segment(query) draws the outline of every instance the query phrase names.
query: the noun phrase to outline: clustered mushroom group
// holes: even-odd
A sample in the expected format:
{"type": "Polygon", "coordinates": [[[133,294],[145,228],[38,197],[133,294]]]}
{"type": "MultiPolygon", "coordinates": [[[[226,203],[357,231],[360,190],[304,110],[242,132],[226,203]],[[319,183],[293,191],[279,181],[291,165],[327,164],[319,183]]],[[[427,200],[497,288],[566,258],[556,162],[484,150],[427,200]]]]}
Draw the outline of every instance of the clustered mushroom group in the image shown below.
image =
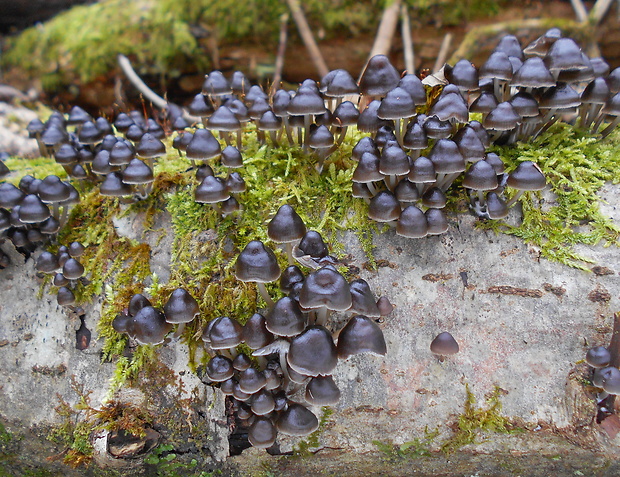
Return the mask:
{"type": "MultiPolygon", "coordinates": [[[[19,251],[29,254],[41,243],[51,242],[66,220],[71,205],[79,201],[79,191],[95,185],[102,195],[130,202],[147,198],[154,185],[154,162],[166,160],[166,130],[176,131],[171,146],[191,161],[198,183],[193,194],[196,202],[214,206],[223,217],[241,210],[240,197],[247,187],[238,170],[243,166],[244,135],[254,128],[258,142],[269,147],[298,147],[312,157],[319,174],[332,153],[341,146],[351,126],[366,134],[352,149],[352,159],[357,162],[352,179],[352,195],[367,201],[369,219],[394,226],[398,235],[415,239],[446,232],[449,223],[444,211],[447,190],[457,181],[467,189],[471,211],[482,219],[504,219],[523,192],[544,189],[547,180],[536,164],[525,160],[508,174],[500,157],[489,149],[493,145],[533,139],[559,120],[572,121],[591,132],[606,137],[620,122],[620,68],[611,72],[602,58],[588,58],[575,42],[554,28],[523,49],[515,36],[505,35],[480,69],[465,59],[422,81],[413,74],[400,74],[385,55],[371,58],[357,83],[346,70],[332,70],[319,83],[306,79],[295,92],[279,89],[270,95],[236,71],[229,81],[220,71],[212,71],[186,110],[169,103],[165,125],[136,111],[120,113],[112,123],[102,117],[94,118],[75,105],[67,116],[54,111],[45,123],[37,119],[28,125],[29,135],[37,140],[42,155],[54,158],[68,174],[68,182],[54,175],[39,179],[25,175],[17,186],[0,182],[0,240],[7,236],[19,251]],[[435,98],[427,91],[439,84],[442,90],[435,98]],[[213,171],[226,169],[225,178],[213,171]]],[[[268,225],[269,240],[284,246],[289,266],[282,272],[273,251],[258,240],[250,241],[239,255],[234,268],[237,280],[256,283],[266,307],[242,323],[225,315],[210,320],[201,332],[210,359],[205,369],[205,379],[229,396],[255,447],[271,447],[278,433],[300,436],[314,432],[319,419],[307,406],[334,405],[341,395],[331,375],[339,360],[361,352],[385,356],[386,344],[376,321],[393,310],[386,297],[375,299],[367,282],[359,278],[348,283],[338,270],[339,261],[330,254],[320,234],[308,230],[292,207],[283,205],[268,225]],[[265,284],[277,281],[284,296],[274,301],[265,284]],[[238,351],[240,343],[252,350],[252,357],[238,351]]],[[[136,294],[111,325],[140,344],[163,344],[176,324],[178,338],[184,326],[200,313],[199,304],[185,288],[175,289],[161,311],[142,294],[136,294]]],[[[60,306],[75,303],[74,287],[85,271],[78,260],[84,247],[74,242],[56,253],[42,252],[37,261],[37,271],[54,274],[60,306]]],[[[431,343],[431,351],[442,356],[457,353],[458,345],[450,333],[442,333],[431,343]]],[[[606,392],[616,391],[620,380],[616,367],[594,373],[606,392]]],[[[0,268],[7,266],[7,256],[0,251],[0,268]]]]}

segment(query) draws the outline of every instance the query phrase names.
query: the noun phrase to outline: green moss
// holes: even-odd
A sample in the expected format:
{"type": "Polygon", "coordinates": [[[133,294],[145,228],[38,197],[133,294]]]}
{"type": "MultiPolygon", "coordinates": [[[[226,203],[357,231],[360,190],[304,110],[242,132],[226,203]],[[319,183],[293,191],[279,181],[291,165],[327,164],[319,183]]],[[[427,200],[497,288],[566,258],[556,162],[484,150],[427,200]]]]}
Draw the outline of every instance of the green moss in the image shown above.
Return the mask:
{"type": "Polygon", "coordinates": [[[43,157],[37,158],[27,159],[12,157],[5,160],[5,164],[12,172],[8,176],[3,178],[2,180],[13,184],[17,186],[23,176],[29,174],[39,179],[43,179],[49,175],[57,175],[62,179],[66,179],[67,175],[63,168],[52,158],[47,158],[43,157]]]}
{"type": "Polygon", "coordinates": [[[303,457],[307,457],[313,455],[312,449],[315,449],[319,447],[319,438],[329,421],[330,416],[334,413],[332,408],[324,406],[322,409],[322,413],[319,422],[319,428],[311,434],[305,439],[299,441],[293,449],[294,456],[303,457]]]}
{"type": "Polygon", "coordinates": [[[494,148],[504,161],[509,171],[515,168],[518,163],[527,160],[535,161],[544,172],[555,198],[551,205],[541,203],[537,200],[521,199],[524,221],[518,226],[510,226],[504,223],[489,221],[479,222],[478,226],[517,236],[539,248],[543,257],[577,268],[587,270],[586,264],[593,260],[575,251],[575,246],[581,244],[593,246],[602,242],[605,246],[618,246],[620,235],[620,229],[612,220],[601,213],[596,194],[606,182],[618,183],[620,179],[620,162],[619,157],[620,135],[617,131],[604,141],[600,141],[581,130],[560,122],[532,142],[494,148]]]}
{"type": "Polygon", "coordinates": [[[399,445],[394,444],[390,442],[373,441],[373,444],[385,455],[388,460],[405,459],[416,459],[422,457],[428,457],[432,455],[430,447],[440,431],[429,431],[425,429],[424,437],[411,440],[399,445]]]}
{"type": "Polygon", "coordinates": [[[452,453],[464,446],[475,442],[481,432],[488,433],[505,433],[514,432],[518,430],[512,425],[508,419],[500,414],[502,406],[500,400],[502,390],[497,386],[487,399],[485,407],[477,407],[475,397],[466,383],[466,396],[463,413],[459,416],[454,428],[455,434],[442,445],[441,450],[447,454],[452,453]]]}

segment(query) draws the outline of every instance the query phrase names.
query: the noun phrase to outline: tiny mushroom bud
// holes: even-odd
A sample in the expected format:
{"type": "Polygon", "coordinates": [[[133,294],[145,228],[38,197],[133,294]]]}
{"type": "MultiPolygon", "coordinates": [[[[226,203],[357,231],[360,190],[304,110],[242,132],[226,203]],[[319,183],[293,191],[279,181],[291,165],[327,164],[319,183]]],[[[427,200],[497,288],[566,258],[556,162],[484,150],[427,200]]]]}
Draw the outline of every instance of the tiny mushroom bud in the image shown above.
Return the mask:
{"type": "Polygon", "coordinates": [[[430,346],[431,351],[435,354],[446,356],[458,353],[459,349],[459,345],[453,337],[449,332],[442,332],[433,339],[430,346]]]}

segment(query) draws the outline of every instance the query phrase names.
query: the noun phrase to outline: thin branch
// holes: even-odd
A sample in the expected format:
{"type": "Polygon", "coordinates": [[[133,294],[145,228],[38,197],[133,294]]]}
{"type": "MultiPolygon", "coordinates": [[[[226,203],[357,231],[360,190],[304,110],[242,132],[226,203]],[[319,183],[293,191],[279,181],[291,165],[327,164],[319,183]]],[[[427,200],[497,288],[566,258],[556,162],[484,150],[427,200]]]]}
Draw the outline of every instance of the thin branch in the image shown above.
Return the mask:
{"type": "Polygon", "coordinates": [[[588,14],[586,9],[582,1],[583,0],[571,0],[571,3],[576,15],[578,22],[582,23],[586,23],[588,19],[588,14]]]}
{"type": "Polygon", "coordinates": [[[452,33],[446,33],[443,40],[435,63],[432,71],[434,73],[438,72],[445,63],[448,55],[448,52],[450,48],[452,40],[452,33]]]}
{"type": "Polygon", "coordinates": [[[314,39],[313,35],[298,1],[299,0],[286,0],[299,32],[318,73],[322,77],[326,75],[329,71],[317,44],[314,39]]]}
{"type": "Polygon", "coordinates": [[[597,0],[590,12],[589,16],[592,24],[596,25],[600,24],[607,13],[612,4],[614,0],[597,0]]]}
{"type": "Polygon", "coordinates": [[[137,74],[134,70],[129,60],[126,56],[119,54],[117,58],[119,65],[126,76],[129,80],[138,90],[145,97],[156,106],[161,109],[165,109],[167,105],[167,101],[165,99],[158,95],[149,88],[137,74]]]}
{"type": "Polygon", "coordinates": [[[407,5],[403,4],[401,7],[401,37],[402,37],[406,71],[411,74],[415,74],[415,68],[414,47],[411,35],[410,17],[408,11],[407,5]]]}
{"type": "Polygon", "coordinates": [[[280,27],[279,44],[275,64],[273,81],[270,93],[272,97],[279,86],[281,81],[282,73],[284,62],[284,57],[286,49],[288,29],[287,28],[289,17],[286,13],[280,16],[280,27]]]}
{"type": "Polygon", "coordinates": [[[400,9],[401,0],[393,0],[383,11],[382,17],[369,58],[381,54],[385,55],[389,54],[391,48],[391,44],[397,27],[400,9]]]}

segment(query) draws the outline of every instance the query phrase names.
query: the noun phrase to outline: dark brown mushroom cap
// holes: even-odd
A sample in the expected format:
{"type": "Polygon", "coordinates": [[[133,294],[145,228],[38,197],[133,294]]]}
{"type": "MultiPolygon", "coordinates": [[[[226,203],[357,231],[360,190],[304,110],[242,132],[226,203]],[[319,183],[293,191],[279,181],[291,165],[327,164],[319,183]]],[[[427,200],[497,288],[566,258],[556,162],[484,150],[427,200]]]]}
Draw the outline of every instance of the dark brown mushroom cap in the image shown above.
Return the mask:
{"type": "Polygon", "coordinates": [[[208,118],[206,127],[211,130],[226,131],[238,131],[241,127],[241,123],[232,111],[225,105],[222,105],[208,118]]]}
{"type": "Polygon", "coordinates": [[[209,333],[209,337],[210,347],[215,350],[220,349],[226,349],[234,347],[241,343],[242,339],[242,332],[243,328],[238,321],[227,316],[223,316],[214,319],[212,324],[208,327],[209,333]]]}
{"type": "Polygon", "coordinates": [[[379,170],[380,164],[380,160],[378,156],[371,152],[364,152],[359,160],[352,177],[352,181],[358,183],[367,183],[382,180],[384,176],[379,170]]]}
{"type": "Polygon", "coordinates": [[[278,431],[284,434],[294,436],[305,436],[310,434],[318,429],[319,423],[315,415],[303,405],[296,403],[290,403],[287,409],[281,413],[276,423],[276,427],[278,431]]]}
{"type": "Polygon", "coordinates": [[[242,330],[242,338],[246,345],[253,350],[261,348],[271,343],[274,339],[273,334],[267,329],[265,317],[258,313],[254,313],[247,321],[242,330]]]}
{"type": "Polygon", "coordinates": [[[62,272],[65,277],[70,280],[75,280],[80,278],[84,273],[84,267],[79,261],[74,258],[70,258],[64,263],[62,272]]]}
{"type": "Polygon", "coordinates": [[[308,403],[317,406],[332,406],[338,403],[341,393],[331,375],[325,376],[318,376],[311,379],[306,386],[305,398],[308,403]]]}
{"type": "Polygon", "coordinates": [[[48,274],[53,273],[60,268],[58,261],[58,257],[54,254],[48,251],[43,251],[37,259],[35,267],[37,271],[48,274]]]}
{"type": "Polygon", "coordinates": [[[294,265],[289,265],[282,273],[280,279],[280,289],[284,292],[289,294],[292,290],[294,285],[298,283],[302,284],[305,279],[305,276],[298,266],[294,265]]]}
{"type": "Polygon", "coordinates": [[[550,72],[557,74],[558,72],[566,70],[580,70],[587,69],[588,65],[584,63],[581,50],[573,38],[559,38],[552,44],[544,58],[544,62],[550,72]]]}
{"type": "Polygon", "coordinates": [[[453,140],[457,145],[460,152],[466,162],[475,162],[485,158],[485,147],[475,130],[471,126],[467,125],[463,127],[454,135],[453,140]]]}
{"type": "Polygon", "coordinates": [[[546,180],[544,175],[538,166],[538,165],[531,161],[522,161],[517,167],[509,176],[507,180],[506,185],[515,189],[532,191],[533,190],[542,190],[546,184],[546,180]]]}
{"type": "Polygon", "coordinates": [[[416,106],[420,106],[425,105],[427,100],[426,96],[426,92],[423,84],[421,80],[414,74],[409,73],[404,75],[401,77],[397,86],[405,90],[411,97],[413,101],[416,106]]]}
{"type": "Polygon", "coordinates": [[[381,126],[386,126],[393,127],[393,121],[381,119],[376,115],[381,103],[377,100],[373,100],[368,104],[364,110],[360,112],[357,123],[357,127],[360,132],[373,133],[377,132],[381,126]]]}
{"type": "Polygon", "coordinates": [[[393,193],[385,190],[382,190],[373,197],[370,201],[368,211],[368,217],[378,222],[389,222],[397,220],[401,212],[400,204],[393,193]]]}
{"type": "Polygon", "coordinates": [[[490,219],[496,220],[504,218],[508,215],[509,209],[507,205],[496,192],[491,191],[486,194],[486,203],[487,213],[490,219]]]}
{"type": "Polygon", "coordinates": [[[122,166],[128,164],[135,156],[135,151],[133,147],[130,143],[125,140],[119,140],[112,146],[108,160],[110,166],[122,166]]]}
{"type": "Polygon", "coordinates": [[[154,180],[153,170],[140,159],[133,158],[122,172],[122,181],[126,184],[147,184],[153,182],[154,180]]]}
{"type": "Polygon", "coordinates": [[[225,396],[229,396],[233,394],[233,389],[236,382],[233,378],[230,378],[220,383],[220,390],[225,396]]]}
{"type": "Polygon", "coordinates": [[[494,51],[483,65],[479,68],[479,78],[484,79],[491,78],[506,81],[510,80],[513,76],[512,65],[506,53],[499,51],[494,51]]]}
{"type": "Polygon", "coordinates": [[[14,185],[5,181],[4,183],[0,183],[0,207],[3,207],[9,209],[19,204],[23,199],[26,195],[24,192],[14,185]]]}
{"type": "Polygon", "coordinates": [[[352,298],[352,304],[348,311],[359,314],[371,317],[379,317],[380,313],[374,297],[369,285],[366,281],[360,278],[352,281],[349,285],[352,298]]]}
{"type": "Polygon", "coordinates": [[[275,443],[277,436],[277,431],[271,420],[267,417],[259,416],[253,421],[248,430],[248,440],[253,447],[266,449],[270,447],[275,443]]]}
{"type": "Polygon", "coordinates": [[[525,47],[524,52],[527,55],[534,55],[542,57],[546,55],[550,47],[556,40],[562,36],[561,31],[557,28],[553,28],[548,30],[545,34],[533,41],[525,47]]]}
{"type": "Polygon", "coordinates": [[[35,223],[42,222],[48,218],[51,214],[50,210],[41,200],[36,194],[29,194],[22,199],[19,205],[19,220],[25,224],[28,223],[35,223]]]}
{"type": "Polygon", "coordinates": [[[620,370],[614,367],[610,367],[603,377],[602,382],[602,386],[603,390],[609,394],[617,395],[620,394],[620,370]]]}
{"type": "Polygon", "coordinates": [[[381,296],[377,301],[377,306],[380,311],[382,317],[387,316],[393,312],[394,308],[394,307],[386,296],[381,296]]]}
{"type": "Polygon", "coordinates": [[[513,35],[509,34],[503,36],[500,40],[494,51],[501,51],[505,53],[509,56],[516,57],[521,59],[525,58],[519,41],[517,37],[513,35]]]}
{"type": "Polygon", "coordinates": [[[406,154],[397,143],[384,146],[379,161],[379,173],[386,175],[404,175],[409,173],[409,160],[406,154]]]}
{"type": "Polygon", "coordinates": [[[483,126],[487,129],[492,129],[498,131],[505,131],[514,129],[521,120],[521,117],[516,112],[511,103],[506,101],[498,104],[498,106],[487,115],[483,122],[483,126]]]}
{"type": "Polygon", "coordinates": [[[122,174],[118,172],[112,172],[107,174],[104,180],[100,186],[100,193],[105,196],[113,197],[126,196],[132,194],[132,190],[131,186],[127,184],[122,181],[122,174]]]}
{"type": "Polygon", "coordinates": [[[230,193],[227,188],[224,180],[215,176],[206,176],[195,190],[195,201],[199,203],[206,203],[211,204],[224,201],[230,197],[230,193]]]}
{"type": "Polygon", "coordinates": [[[136,152],[140,157],[145,158],[154,158],[159,157],[165,154],[166,150],[165,146],[162,141],[149,132],[146,132],[141,138],[139,143],[136,146],[136,152]]]}
{"type": "Polygon", "coordinates": [[[364,153],[370,153],[378,157],[380,153],[379,149],[376,144],[373,138],[369,136],[365,136],[359,140],[352,150],[352,157],[355,161],[359,161],[364,153]]]}
{"type": "Polygon", "coordinates": [[[475,190],[483,190],[483,191],[496,189],[498,185],[497,175],[492,165],[483,160],[481,160],[471,165],[465,174],[462,184],[464,187],[475,190]]]}
{"type": "Polygon", "coordinates": [[[304,282],[299,295],[299,303],[302,308],[307,309],[312,309],[324,306],[330,310],[341,311],[347,310],[352,305],[352,299],[348,283],[341,274],[331,267],[327,266],[315,271],[309,274],[304,282]]]}
{"type": "Polygon", "coordinates": [[[397,86],[400,80],[400,75],[394,66],[390,62],[387,56],[383,55],[374,55],[368,62],[361,76],[359,83],[360,90],[363,94],[373,96],[382,96],[386,94],[391,90],[397,86]]]}
{"type": "Polygon", "coordinates": [[[617,93],[608,100],[603,107],[602,113],[612,116],[620,116],[620,93],[617,93]]]}
{"type": "Polygon", "coordinates": [[[208,129],[197,129],[194,133],[191,140],[186,147],[186,153],[188,158],[198,160],[206,160],[210,158],[218,156],[221,152],[221,146],[219,142],[208,129]]]}
{"type": "Polygon", "coordinates": [[[172,329],[172,325],[166,322],[163,312],[151,306],[146,306],[139,310],[137,314],[133,318],[135,329],[135,339],[141,344],[158,344],[162,343],[165,337],[172,329]]]}
{"type": "Polygon", "coordinates": [[[427,117],[422,126],[425,134],[429,139],[437,139],[450,138],[454,131],[454,124],[449,120],[441,120],[435,115],[427,117]]]}
{"type": "Polygon", "coordinates": [[[64,286],[59,288],[57,295],[57,303],[62,306],[66,306],[74,304],[76,300],[75,296],[72,290],[64,286]]]}
{"type": "Polygon", "coordinates": [[[128,311],[129,315],[134,316],[143,308],[147,306],[151,306],[151,302],[142,294],[138,293],[139,294],[134,294],[130,300],[128,307],[128,311]]]}
{"type": "Polygon", "coordinates": [[[496,107],[498,103],[497,99],[492,91],[482,90],[480,94],[472,103],[469,107],[469,112],[483,113],[487,113],[491,111],[496,107]]]}
{"type": "Polygon", "coordinates": [[[227,190],[232,194],[238,194],[246,191],[247,187],[245,181],[242,177],[238,172],[230,172],[227,177],[225,181],[225,185],[227,190]]]}
{"type": "Polygon", "coordinates": [[[69,165],[73,164],[77,162],[79,158],[78,152],[71,143],[63,143],[54,154],[55,161],[59,164],[64,165],[69,165]]]}
{"type": "Polygon", "coordinates": [[[437,235],[445,233],[448,229],[448,223],[447,218],[442,208],[431,208],[424,212],[425,214],[428,226],[427,235],[437,235]]]}
{"type": "Polygon", "coordinates": [[[476,68],[469,60],[461,59],[452,67],[448,65],[444,68],[444,73],[449,82],[456,85],[460,89],[466,91],[470,91],[478,89],[478,84],[479,80],[478,76],[478,72],[476,68]]]}
{"type": "Polygon", "coordinates": [[[436,181],[436,170],[433,161],[424,156],[419,156],[413,163],[410,168],[410,171],[408,175],[409,180],[414,183],[432,183],[436,181]]]}
{"type": "Polygon", "coordinates": [[[407,149],[416,150],[420,150],[425,149],[428,145],[428,138],[423,126],[418,123],[414,121],[415,122],[410,122],[405,133],[403,137],[403,147],[407,149]]]}
{"type": "Polygon", "coordinates": [[[269,238],[276,243],[287,243],[299,240],[306,234],[306,228],[304,222],[294,209],[289,204],[283,204],[278,210],[276,214],[269,223],[267,233],[269,238]]]}
{"type": "Polygon", "coordinates": [[[304,254],[316,259],[324,257],[328,255],[328,249],[321,235],[316,231],[312,230],[308,230],[298,245],[298,249],[304,254]]]}
{"type": "Polygon", "coordinates": [[[299,116],[310,115],[319,115],[325,113],[326,109],[323,100],[320,95],[319,92],[307,87],[300,87],[295,95],[291,100],[287,108],[288,115],[295,115],[299,116]]]}
{"type": "Polygon", "coordinates": [[[407,118],[415,115],[416,107],[411,96],[409,94],[405,89],[399,87],[395,87],[387,93],[385,97],[381,101],[381,103],[377,111],[377,116],[381,119],[392,119],[407,118]]]}
{"type": "Polygon", "coordinates": [[[360,113],[356,106],[350,101],[344,101],[337,106],[333,113],[331,125],[337,127],[351,126],[356,125],[359,117],[360,113]]]}
{"type": "Polygon", "coordinates": [[[609,87],[607,83],[604,78],[596,78],[589,83],[583,91],[580,98],[582,103],[591,104],[604,104],[608,100],[610,96],[610,92],[609,87]]]}
{"type": "Polygon", "coordinates": [[[287,357],[287,363],[292,369],[301,374],[308,376],[326,375],[331,374],[337,365],[338,355],[330,332],[322,326],[310,326],[302,333],[292,339],[287,357]]]}
{"type": "Polygon", "coordinates": [[[490,152],[485,155],[485,161],[490,164],[491,164],[495,171],[498,176],[503,173],[505,169],[505,166],[502,160],[497,153],[490,152]]]}
{"type": "Polygon", "coordinates": [[[265,246],[262,242],[255,240],[248,243],[242,252],[238,256],[235,266],[235,275],[237,279],[246,282],[260,282],[264,283],[271,282],[278,279],[280,275],[280,269],[273,251],[265,246]]]}
{"type": "Polygon", "coordinates": [[[194,297],[186,290],[182,288],[178,288],[173,291],[165,305],[163,310],[166,317],[166,321],[173,324],[180,323],[187,323],[192,321],[200,312],[198,303],[194,297]]]}
{"type": "Polygon", "coordinates": [[[297,301],[287,296],[277,301],[267,315],[265,319],[267,330],[275,335],[282,336],[294,336],[302,332],[307,324],[307,318],[302,312],[297,301]]]}
{"type": "Polygon", "coordinates": [[[221,71],[215,70],[206,75],[202,87],[202,92],[204,95],[219,96],[233,93],[232,92],[232,89],[226,78],[224,76],[221,71]]]}
{"type": "Polygon", "coordinates": [[[359,92],[358,86],[350,73],[343,69],[337,69],[328,72],[321,80],[319,89],[325,96],[332,97],[343,97],[347,95],[357,95],[359,92]]]}
{"type": "MultiPolygon", "coordinates": [[[[450,174],[464,171],[466,167],[463,157],[458,148],[457,144],[453,141],[449,139],[439,139],[432,148],[428,158],[433,162],[436,174],[450,174]]],[[[410,177],[409,177],[413,182],[417,182],[410,177]]]]}
{"type": "Polygon", "coordinates": [[[547,89],[540,99],[539,104],[539,108],[552,109],[568,109],[577,107],[582,103],[579,95],[569,84],[563,83],[558,83],[557,85],[547,89]]]}
{"type": "Polygon", "coordinates": [[[234,369],[231,360],[226,357],[219,355],[217,355],[212,357],[206,367],[206,374],[208,378],[212,381],[217,382],[222,382],[227,380],[231,378],[234,374],[234,369]]]}
{"type": "Polygon", "coordinates": [[[207,117],[214,113],[214,109],[211,103],[202,93],[199,93],[194,96],[192,100],[188,106],[188,110],[191,115],[201,117],[207,117]]]}
{"type": "Polygon", "coordinates": [[[516,86],[526,88],[546,88],[555,86],[556,82],[554,77],[548,69],[543,61],[541,57],[533,57],[525,60],[525,61],[517,71],[510,82],[511,86],[516,86]]]}
{"type": "Polygon", "coordinates": [[[237,371],[243,371],[247,369],[252,366],[252,362],[250,358],[245,354],[244,353],[240,353],[232,361],[234,369],[237,371]]]}
{"type": "Polygon", "coordinates": [[[539,105],[537,100],[531,95],[525,92],[519,92],[510,98],[509,102],[513,107],[516,113],[523,118],[534,117],[538,116],[539,112],[539,105]]]}
{"type": "Polygon", "coordinates": [[[440,96],[429,112],[429,116],[435,115],[441,121],[453,120],[457,122],[464,123],[468,121],[469,117],[469,111],[467,103],[464,100],[460,93],[456,92],[457,93],[450,93],[440,96]]]}
{"type": "Polygon", "coordinates": [[[265,377],[261,371],[259,371],[252,367],[250,367],[238,373],[237,377],[239,385],[241,391],[250,395],[255,393],[264,388],[267,382],[265,377]]]}
{"type": "Polygon", "coordinates": [[[452,355],[458,353],[459,349],[459,345],[454,338],[449,332],[442,332],[433,339],[430,345],[430,350],[435,354],[447,356],[448,355],[452,355]]]}
{"type": "Polygon", "coordinates": [[[241,401],[247,401],[251,398],[251,394],[246,393],[242,391],[241,390],[239,385],[236,381],[233,385],[232,395],[236,400],[241,401]]]}
{"type": "Polygon", "coordinates": [[[405,203],[416,202],[419,198],[419,192],[415,184],[407,178],[402,178],[399,182],[395,188],[394,193],[397,199],[401,204],[405,203]]]}
{"type": "Polygon", "coordinates": [[[611,355],[608,349],[602,346],[598,346],[589,349],[586,354],[586,360],[587,364],[595,368],[603,368],[609,366],[611,359],[611,355]]]}
{"type": "Polygon", "coordinates": [[[353,316],[341,331],[338,337],[337,352],[339,358],[344,359],[356,354],[363,353],[368,353],[383,357],[387,352],[387,348],[383,334],[380,328],[374,321],[367,317],[362,315],[353,316]]]}
{"type": "Polygon", "coordinates": [[[273,396],[271,392],[263,388],[257,392],[253,394],[250,400],[251,408],[252,412],[256,415],[261,416],[268,414],[274,410],[275,406],[275,402],[273,396]]]}
{"type": "Polygon", "coordinates": [[[409,238],[422,238],[426,236],[428,232],[428,224],[424,212],[414,205],[410,205],[403,210],[396,224],[396,233],[401,236],[409,238]]]}
{"type": "Polygon", "coordinates": [[[134,328],[133,317],[127,314],[123,313],[119,313],[112,322],[112,326],[114,330],[118,333],[123,334],[127,334],[133,338],[134,334],[134,328]]]}
{"type": "Polygon", "coordinates": [[[445,207],[447,202],[447,198],[444,192],[440,188],[436,187],[430,187],[422,196],[422,205],[429,208],[441,208],[445,207]]]}

